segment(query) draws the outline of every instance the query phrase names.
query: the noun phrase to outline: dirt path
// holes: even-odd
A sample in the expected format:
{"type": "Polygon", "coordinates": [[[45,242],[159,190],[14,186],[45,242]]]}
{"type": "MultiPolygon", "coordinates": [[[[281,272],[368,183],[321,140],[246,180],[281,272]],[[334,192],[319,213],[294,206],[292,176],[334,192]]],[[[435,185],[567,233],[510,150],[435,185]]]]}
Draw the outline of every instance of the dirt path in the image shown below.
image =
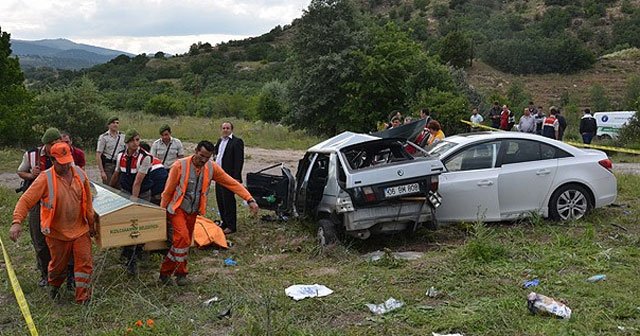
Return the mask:
{"type": "MultiPolygon", "coordinates": [[[[251,147],[245,148],[245,165],[243,171],[244,174],[251,172],[255,172],[265,167],[279,163],[284,163],[294,174],[296,170],[298,161],[304,156],[304,151],[298,150],[275,150],[251,147]]],[[[0,185],[13,189],[19,187],[20,179],[15,172],[0,173],[0,185]]],[[[96,181],[101,179],[96,165],[86,166],[86,171],[90,179],[96,181]]],[[[186,153],[193,153],[195,147],[194,143],[183,142],[186,153]]],[[[274,174],[279,170],[273,170],[274,174]]]]}

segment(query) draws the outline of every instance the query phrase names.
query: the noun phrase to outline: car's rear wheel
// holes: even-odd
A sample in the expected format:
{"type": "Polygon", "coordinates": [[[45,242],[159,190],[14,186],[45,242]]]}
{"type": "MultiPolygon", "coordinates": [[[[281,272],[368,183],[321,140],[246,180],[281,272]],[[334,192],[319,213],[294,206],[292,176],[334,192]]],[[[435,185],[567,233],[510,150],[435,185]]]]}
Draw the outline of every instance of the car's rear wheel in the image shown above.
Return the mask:
{"type": "Polygon", "coordinates": [[[334,222],[328,219],[321,219],[318,221],[317,238],[318,242],[321,247],[324,247],[336,244],[339,241],[338,238],[336,226],[334,222]]]}
{"type": "Polygon", "coordinates": [[[579,185],[571,184],[560,187],[556,190],[551,197],[549,207],[550,215],[551,219],[564,221],[569,220],[576,220],[585,216],[592,208],[592,203],[590,199],[590,195],[585,187],[579,185]]]}

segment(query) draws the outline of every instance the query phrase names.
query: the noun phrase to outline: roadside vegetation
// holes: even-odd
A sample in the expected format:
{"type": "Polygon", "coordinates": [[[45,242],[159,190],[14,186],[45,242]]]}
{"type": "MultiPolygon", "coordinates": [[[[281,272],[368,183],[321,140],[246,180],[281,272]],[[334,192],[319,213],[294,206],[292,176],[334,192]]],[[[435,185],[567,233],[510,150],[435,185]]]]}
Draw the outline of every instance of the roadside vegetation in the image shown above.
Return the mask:
{"type": "MultiPolygon", "coordinates": [[[[9,241],[7,232],[12,206],[0,207],[1,236],[7,246],[38,329],[43,335],[187,335],[227,334],[232,335],[418,335],[459,332],[468,335],[553,335],[557,334],[598,335],[636,334],[640,328],[640,303],[636,295],[640,290],[636,265],[640,262],[640,229],[638,225],[640,176],[619,175],[619,198],[615,206],[596,210],[584,220],[566,223],[536,220],[488,225],[479,222],[442,227],[434,232],[420,229],[417,233],[359,241],[351,240],[322,252],[314,241],[312,224],[293,220],[286,222],[262,222],[249,217],[243,207],[238,233],[228,238],[235,244],[227,251],[193,250],[190,256],[190,277],[194,283],[186,287],[160,287],[157,282],[160,255],[152,255],[142,263],[139,277],[129,279],[118,261],[119,249],[95,251],[94,297],[89,306],[84,307],[69,303],[61,305],[52,304],[45,290],[37,287],[34,254],[27,234],[23,234],[18,244],[9,241]],[[574,312],[570,320],[530,315],[526,306],[526,296],[531,290],[565,301],[574,312]],[[324,298],[294,301],[283,293],[290,284],[324,284],[336,292],[324,298]],[[424,251],[424,257],[413,261],[399,261],[386,257],[376,262],[364,260],[363,253],[386,249],[393,251],[424,251]],[[364,303],[381,303],[390,297],[403,301],[406,306],[382,316],[373,316],[364,303]],[[595,274],[607,274],[606,282],[588,283],[586,279],[595,274]],[[522,289],[523,281],[540,278],[539,287],[522,289]],[[148,321],[153,320],[154,328],[134,326],[137,320],[148,321]],[[238,267],[223,266],[227,256],[237,261],[238,267]],[[222,300],[204,308],[203,302],[215,296],[222,300]],[[440,293],[434,297],[424,294],[433,286],[440,293]],[[219,318],[219,312],[231,309],[230,316],[219,318]]],[[[3,275],[0,296],[0,332],[9,335],[26,335],[27,331],[7,280],[3,275]]],[[[0,188],[1,204],[14,204],[18,196],[11,190],[0,188]]],[[[71,301],[72,293],[63,290],[64,301],[71,301]]]]}

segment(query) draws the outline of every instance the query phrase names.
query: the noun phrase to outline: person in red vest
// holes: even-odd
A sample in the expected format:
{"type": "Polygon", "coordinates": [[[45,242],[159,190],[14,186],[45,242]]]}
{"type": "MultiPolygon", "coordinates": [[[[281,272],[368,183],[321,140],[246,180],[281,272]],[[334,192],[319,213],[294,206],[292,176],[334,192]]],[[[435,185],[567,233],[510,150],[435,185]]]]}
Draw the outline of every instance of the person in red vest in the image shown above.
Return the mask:
{"type": "MultiPolygon", "coordinates": [[[[21,163],[17,171],[18,176],[23,179],[21,187],[15,191],[22,192],[26,191],[43,170],[50,169],[53,165],[49,152],[52,146],[56,143],[61,141],[61,135],[57,128],[48,128],[41,138],[42,146],[30,149],[24,155],[21,163]]],[[[46,242],[45,237],[40,230],[40,204],[36,203],[29,211],[29,228],[32,244],[36,253],[37,268],[41,274],[38,284],[41,288],[47,286],[48,272],[48,265],[51,258],[46,242]]]]}
{"type": "Polygon", "coordinates": [[[542,129],[542,135],[549,138],[559,140],[559,131],[560,127],[559,122],[556,116],[558,111],[556,107],[552,106],[550,109],[550,116],[543,118],[542,129]]]}
{"type": "Polygon", "coordinates": [[[44,235],[51,255],[51,259],[48,265],[48,282],[51,287],[50,296],[55,300],[59,299],[59,289],[67,276],[67,266],[72,255],[74,260],[75,298],[76,303],[85,303],[91,298],[91,290],[90,283],[93,267],[90,235],[95,234],[94,215],[89,179],[83,170],[74,165],[70,147],[65,143],[56,143],[51,146],[49,151],[53,166],[39,174],[29,188],[18,201],[14,210],[12,224],[10,230],[10,238],[15,242],[21,235],[21,224],[27,216],[29,210],[39,202],[41,203],[40,230],[44,235]]]}
{"type": "MultiPolygon", "coordinates": [[[[116,167],[110,183],[112,187],[118,187],[122,190],[130,194],[133,200],[141,199],[152,201],[159,205],[160,196],[164,188],[168,174],[160,160],[154,157],[140,146],[140,136],[137,130],[130,129],[125,132],[124,141],[126,145],[126,149],[116,155],[116,167]]],[[[126,260],[126,269],[128,274],[132,276],[137,275],[137,258],[141,256],[143,248],[143,244],[122,247],[122,258],[126,260]]]]}
{"type": "Polygon", "coordinates": [[[161,207],[166,209],[168,221],[170,221],[173,227],[172,245],[161,265],[159,281],[166,286],[172,283],[171,275],[176,275],[176,283],[181,286],[189,284],[186,278],[188,273],[187,258],[197,216],[205,214],[209,189],[212,180],[239,196],[247,202],[253,215],[257,215],[259,207],[249,192],[235,179],[229,175],[217,164],[211,160],[215,148],[211,142],[204,140],[197,144],[195,154],[178,160],[171,167],[168,180],[162,194],[161,207]]]}

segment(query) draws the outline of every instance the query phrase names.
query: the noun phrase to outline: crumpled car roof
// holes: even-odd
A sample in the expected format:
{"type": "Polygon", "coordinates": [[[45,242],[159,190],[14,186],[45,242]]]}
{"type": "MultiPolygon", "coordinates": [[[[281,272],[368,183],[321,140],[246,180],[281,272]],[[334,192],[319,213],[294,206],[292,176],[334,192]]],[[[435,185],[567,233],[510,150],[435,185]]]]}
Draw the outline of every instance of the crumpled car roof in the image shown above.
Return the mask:
{"type": "Polygon", "coordinates": [[[375,140],[382,139],[376,136],[365,134],[346,131],[313,146],[308,151],[314,152],[318,152],[329,153],[338,151],[343,148],[348,146],[370,141],[375,140]]]}

